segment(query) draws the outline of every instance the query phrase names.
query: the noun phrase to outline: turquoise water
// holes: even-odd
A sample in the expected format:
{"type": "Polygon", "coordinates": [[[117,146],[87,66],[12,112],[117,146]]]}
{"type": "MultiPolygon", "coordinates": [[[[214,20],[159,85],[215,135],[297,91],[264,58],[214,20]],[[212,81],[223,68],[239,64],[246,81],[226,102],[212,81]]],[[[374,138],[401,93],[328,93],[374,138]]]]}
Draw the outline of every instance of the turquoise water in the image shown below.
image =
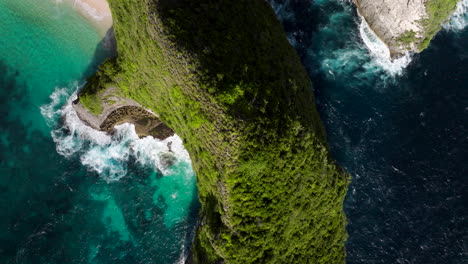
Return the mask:
{"type": "MultiPolygon", "coordinates": [[[[196,197],[195,180],[188,155],[177,136],[162,142],[151,138],[138,139],[131,125],[120,125],[112,136],[92,130],[80,123],[70,105],[76,91],[101,61],[113,53],[104,48],[99,35],[92,26],[69,7],[54,0],[0,0],[0,263],[97,263],[182,263],[192,238],[199,206],[196,197]],[[170,141],[172,152],[167,145],[170,141]]],[[[278,1],[272,2],[313,81],[319,110],[326,126],[333,155],[354,177],[345,203],[350,237],[347,243],[347,263],[433,263],[462,264],[468,259],[466,222],[467,216],[467,129],[468,45],[467,14],[462,12],[435,38],[428,50],[405,61],[390,63],[366,47],[362,24],[349,0],[278,1]]]]}
{"type": "Polygon", "coordinates": [[[192,237],[198,208],[195,180],[188,155],[177,136],[163,142],[152,138],[138,139],[131,125],[120,125],[112,136],[92,130],[80,123],[70,105],[76,91],[102,60],[111,55],[112,51],[106,50],[96,29],[67,5],[53,0],[0,0],[0,145],[0,263],[175,263],[183,260],[192,237]],[[172,152],[166,145],[172,141],[172,152]]]}

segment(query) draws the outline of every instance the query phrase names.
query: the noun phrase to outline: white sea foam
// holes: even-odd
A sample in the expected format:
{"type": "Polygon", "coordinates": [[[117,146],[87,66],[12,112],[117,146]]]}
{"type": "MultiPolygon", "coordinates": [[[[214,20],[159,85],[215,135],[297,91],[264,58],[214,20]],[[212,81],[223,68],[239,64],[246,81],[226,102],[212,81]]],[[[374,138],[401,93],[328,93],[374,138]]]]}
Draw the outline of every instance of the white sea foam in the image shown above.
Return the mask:
{"type": "Polygon", "coordinates": [[[48,124],[48,125],[52,125],[57,118],[61,115],[61,110],[59,106],[65,101],[66,101],[69,96],[69,93],[65,90],[67,89],[56,89],[54,93],[50,96],[51,102],[50,104],[42,106],[40,109],[41,110],[41,114],[45,117],[45,119],[48,124]]]}
{"type": "Polygon", "coordinates": [[[183,245],[182,244],[181,253],[178,260],[177,260],[175,264],[185,264],[186,262],[186,258],[187,260],[185,252],[185,246],[183,245]]]}
{"type": "MultiPolygon", "coordinates": [[[[399,75],[403,73],[405,68],[410,64],[412,57],[410,52],[399,58],[391,60],[390,51],[383,41],[375,34],[363,17],[359,15],[361,22],[359,28],[360,36],[373,58],[374,63],[392,75],[399,75]]],[[[448,30],[457,31],[463,30],[468,24],[468,0],[463,0],[458,3],[457,8],[448,23],[444,24],[443,27],[448,30]]]]}
{"type": "Polygon", "coordinates": [[[96,172],[107,181],[116,181],[123,177],[127,174],[127,166],[131,159],[135,159],[140,165],[152,168],[161,172],[166,175],[171,173],[171,165],[181,162],[185,162],[190,163],[189,155],[183,146],[182,141],[177,135],[175,135],[164,140],[159,140],[152,137],[139,138],[135,131],[134,125],[130,124],[123,124],[115,127],[114,133],[110,135],[104,132],[95,130],[83,123],[78,117],[71,103],[76,99],[76,93],[72,93],[66,89],[57,89],[50,97],[51,103],[41,107],[41,113],[49,124],[56,124],[60,120],[59,125],[51,133],[52,137],[56,144],[56,148],[58,153],[66,157],[79,156],[81,162],[91,170],[96,172]]]}
{"type": "Polygon", "coordinates": [[[456,11],[454,13],[451,17],[448,23],[444,24],[443,26],[446,30],[459,31],[464,29],[468,24],[468,0],[464,0],[459,2],[458,2],[456,11]]]}
{"type": "Polygon", "coordinates": [[[365,19],[360,15],[361,22],[359,28],[360,36],[370,53],[372,57],[375,64],[382,68],[392,75],[398,75],[402,74],[404,69],[408,66],[411,61],[411,57],[410,52],[401,57],[396,59],[392,60],[389,49],[385,43],[377,36],[369,26],[365,19]]]}
{"type": "Polygon", "coordinates": [[[76,7],[80,8],[89,15],[89,16],[98,21],[102,21],[103,20],[108,16],[107,12],[104,13],[87,3],[88,2],[78,0],[74,0],[73,2],[73,6],[76,7]]]}

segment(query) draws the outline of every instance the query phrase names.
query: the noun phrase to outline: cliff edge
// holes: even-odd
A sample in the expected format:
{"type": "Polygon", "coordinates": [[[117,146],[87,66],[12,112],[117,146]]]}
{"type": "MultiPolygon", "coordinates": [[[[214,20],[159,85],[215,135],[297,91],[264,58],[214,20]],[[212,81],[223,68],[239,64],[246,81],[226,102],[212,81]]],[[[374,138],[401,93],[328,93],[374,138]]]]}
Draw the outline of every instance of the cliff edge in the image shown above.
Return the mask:
{"type": "Polygon", "coordinates": [[[113,101],[106,91],[113,89],[112,93],[135,102],[154,113],[184,140],[184,145],[190,154],[197,179],[199,198],[202,205],[197,233],[188,263],[299,263],[324,264],[345,263],[344,242],[347,236],[343,202],[350,177],[330,157],[323,127],[316,109],[310,80],[295,51],[288,42],[286,36],[271,7],[263,0],[214,1],[210,0],[110,0],[117,44],[118,57],[103,64],[80,93],[80,104],[94,115],[102,115],[106,110],[106,104],[113,101]]]}
{"type": "Polygon", "coordinates": [[[392,57],[398,57],[408,52],[420,52],[428,47],[431,40],[441,28],[442,24],[446,22],[452,13],[455,11],[458,0],[353,0],[359,12],[379,38],[388,45],[392,57]]]}

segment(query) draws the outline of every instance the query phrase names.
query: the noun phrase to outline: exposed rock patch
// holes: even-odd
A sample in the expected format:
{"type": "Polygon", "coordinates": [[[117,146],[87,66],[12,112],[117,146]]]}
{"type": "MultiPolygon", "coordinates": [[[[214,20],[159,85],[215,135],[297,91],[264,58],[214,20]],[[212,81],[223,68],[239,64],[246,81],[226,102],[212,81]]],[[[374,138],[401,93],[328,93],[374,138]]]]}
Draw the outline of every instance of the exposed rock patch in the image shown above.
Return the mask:
{"type": "Polygon", "coordinates": [[[393,57],[403,54],[407,51],[419,52],[416,41],[410,41],[412,37],[413,39],[424,38],[424,29],[420,21],[428,17],[425,6],[426,0],[353,0],[357,7],[359,12],[365,19],[369,25],[377,35],[388,46],[393,57]]]}
{"type": "Polygon", "coordinates": [[[399,57],[408,52],[420,52],[428,47],[432,39],[455,11],[460,0],[353,0],[357,7],[359,13],[363,16],[367,23],[377,36],[388,46],[392,58],[399,57]]]}
{"type": "Polygon", "coordinates": [[[135,125],[135,129],[137,134],[141,137],[148,136],[152,136],[162,140],[175,134],[174,132],[157,118],[155,115],[147,111],[140,107],[131,105],[129,106],[124,106],[117,109],[110,113],[106,118],[100,125],[100,130],[105,131],[111,132],[114,126],[124,123],[131,123],[135,125]]]}
{"type": "Polygon", "coordinates": [[[73,102],[73,107],[77,113],[78,117],[84,122],[95,129],[111,133],[116,125],[124,123],[130,123],[135,125],[135,130],[139,137],[152,136],[161,140],[163,140],[174,135],[173,129],[171,129],[160,120],[157,115],[148,110],[146,110],[136,102],[130,99],[113,96],[108,102],[103,104],[104,109],[101,114],[97,115],[90,113],[79,101],[79,99],[73,102]]]}

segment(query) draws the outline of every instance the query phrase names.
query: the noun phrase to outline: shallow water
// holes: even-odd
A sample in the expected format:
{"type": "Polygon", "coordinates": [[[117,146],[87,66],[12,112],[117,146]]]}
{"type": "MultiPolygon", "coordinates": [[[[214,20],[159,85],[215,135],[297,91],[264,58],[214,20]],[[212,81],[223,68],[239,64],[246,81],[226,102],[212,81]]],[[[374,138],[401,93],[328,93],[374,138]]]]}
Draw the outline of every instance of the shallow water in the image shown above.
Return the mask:
{"type": "Polygon", "coordinates": [[[0,235],[0,263],[175,263],[183,260],[192,237],[198,208],[195,180],[188,156],[179,138],[174,137],[163,142],[152,138],[138,139],[132,125],[120,125],[113,136],[92,130],[79,121],[70,106],[74,94],[101,61],[113,53],[105,49],[97,30],[67,5],[56,1],[16,0],[0,0],[0,115],[0,235]],[[171,152],[166,144],[172,141],[171,152]]]}
{"type": "Polygon", "coordinates": [[[349,1],[325,0],[310,1],[274,1],[273,5],[288,33],[290,41],[294,44],[313,81],[319,110],[326,126],[333,155],[351,174],[353,179],[345,204],[348,221],[347,263],[412,263],[455,264],[468,263],[468,230],[466,225],[468,216],[468,142],[467,138],[468,108],[468,31],[465,27],[468,21],[465,0],[456,16],[433,41],[428,49],[419,55],[414,55],[411,61],[390,62],[383,60],[384,52],[374,53],[382,47],[370,45],[371,50],[365,46],[366,37],[362,37],[362,23],[349,1]]]}

